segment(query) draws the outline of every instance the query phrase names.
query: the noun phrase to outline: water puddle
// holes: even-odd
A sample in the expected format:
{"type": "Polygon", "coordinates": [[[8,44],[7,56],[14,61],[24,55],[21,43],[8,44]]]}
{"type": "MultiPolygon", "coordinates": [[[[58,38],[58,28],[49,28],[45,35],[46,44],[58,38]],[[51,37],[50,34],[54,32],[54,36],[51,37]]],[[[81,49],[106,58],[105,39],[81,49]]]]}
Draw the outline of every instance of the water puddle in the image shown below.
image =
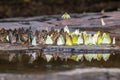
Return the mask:
{"type": "MultiPolygon", "coordinates": [[[[38,73],[40,74],[52,72],[61,71],[69,70],[77,68],[87,68],[91,67],[108,68],[120,68],[120,62],[119,64],[120,58],[120,54],[115,52],[116,53],[110,53],[109,59],[105,61],[102,56],[101,60],[93,59],[90,61],[85,58],[85,55],[84,58],[82,60],[76,61],[74,59],[75,57],[74,56],[75,54],[70,55],[66,55],[62,56],[63,58],[62,60],[59,55],[59,57],[54,57],[56,56],[52,55],[53,56],[50,61],[48,62],[46,58],[45,59],[45,54],[37,53],[36,52],[36,57],[34,57],[34,53],[0,53],[0,73],[38,73]],[[66,56],[68,57],[66,61],[66,56]],[[71,57],[72,56],[74,57],[71,57]]],[[[93,54],[93,53],[86,53],[89,54],[93,54]]],[[[95,54],[97,53],[94,53],[94,55],[95,54]]],[[[103,53],[98,53],[101,54],[103,53]]],[[[104,52],[103,54],[105,54],[104,52]]]]}

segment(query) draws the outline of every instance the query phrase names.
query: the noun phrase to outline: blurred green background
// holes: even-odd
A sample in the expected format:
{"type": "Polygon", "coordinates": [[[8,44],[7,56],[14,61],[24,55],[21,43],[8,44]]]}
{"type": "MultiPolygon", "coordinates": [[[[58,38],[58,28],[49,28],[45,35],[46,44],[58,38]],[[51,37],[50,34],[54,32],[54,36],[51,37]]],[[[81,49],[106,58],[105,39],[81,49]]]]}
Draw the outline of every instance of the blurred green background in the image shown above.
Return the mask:
{"type": "Polygon", "coordinates": [[[74,13],[92,12],[100,12],[103,8],[106,11],[115,11],[119,9],[120,7],[120,0],[0,0],[0,18],[11,17],[24,17],[33,16],[46,15],[57,14],[61,14],[65,12],[74,13]]]}

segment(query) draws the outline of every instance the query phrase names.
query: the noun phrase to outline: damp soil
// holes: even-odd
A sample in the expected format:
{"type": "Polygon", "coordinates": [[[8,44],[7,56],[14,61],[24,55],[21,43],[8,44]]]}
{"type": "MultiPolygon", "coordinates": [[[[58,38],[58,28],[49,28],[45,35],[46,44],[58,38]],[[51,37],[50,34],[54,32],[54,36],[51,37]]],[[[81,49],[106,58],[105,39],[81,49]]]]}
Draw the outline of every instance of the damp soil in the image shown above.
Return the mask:
{"type": "MultiPolygon", "coordinates": [[[[68,60],[67,63],[65,60],[61,61],[58,57],[58,60],[52,60],[49,62],[48,62],[44,59],[42,57],[38,57],[32,64],[28,63],[30,58],[24,53],[20,52],[18,53],[17,54],[15,50],[14,54],[15,52],[19,57],[14,57],[12,61],[9,61],[9,54],[11,54],[12,53],[8,53],[0,52],[0,73],[29,73],[34,74],[38,73],[39,74],[43,74],[47,73],[63,71],[79,68],[90,68],[94,67],[101,68],[120,68],[120,54],[119,50],[118,52],[111,53],[111,54],[110,58],[106,61],[102,60],[98,61],[97,60],[93,60],[90,62],[85,60],[77,62],[76,62],[72,60],[68,60]],[[21,59],[21,60],[18,59],[22,58],[21,59]],[[18,55],[20,54],[20,56],[18,55]]],[[[84,31],[95,32],[99,30],[104,32],[104,31],[109,33],[112,37],[116,37],[116,46],[120,46],[120,26],[119,22],[120,17],[118,16],[120,12],[113,12],[109,13],[105,13],[105,15],[110,16],[112,17],[105,18],[105,20],[107,23],[107,25],[105,26],[100,25],[100,18],[99,20],[95,19],[92,21],[89,20],[89,18],[92,18],[100,15],[95,15],[95,13],[91,15],[91,14],[88,15],[78,19],[79,18],[73,18],[69,20],[71,22],[67,25],[69,26],[71,25],[73,26],[80,25],[80,28],[79,26],[75,27],[71,27],[74,29],[76,28],[81,30],[84,31]],[[91,23],[96,23],[95,25],[91,23]],[[87,26],[85,25],[84,27],[84,24],[87,24],[87,26]],[[112,21],[109,20],[112,19],[112,21]],[[116,21],[117,18],[117,23],[116,21]],[[81,23],[83,24],[78,24],[81,23]],[[95,27],[98,26],[100,27],[95,27]]],[[[29,20],[29,22],[31,24],[23,24],[25,25],[19,24],[19,22],[21,19],[18,19],[18,22],[6,22],[6,21],[10,21],[13,19],[4,19],[0,21],[5,21],[3,22],[5,23],[1,22],[0,25],[1,27],[10,28],[18,28],[22,26],[22,27],[29,28],[29,26],[32,26],[32,28],[37,29],[43,29],[46,27],[39,27],[42,26],[51,26],[59,28],[62,28],[58,26],[55,25],[60,25],[64,24],[61,22],[65,20],[55,21],[54,22],[53,18],[49,17],[51,20],[41,22],[37,21],[37,19],[41,20],[40,16],[39,18],[35,17],[37,18],[31,18],[23,19],[22,20],[24,23],[24,20],[29,20]],[[51,24],[48,24],[48,22],[51,22],[51,24]],[[31,22],[30,20],[31,19],[31,22]]],[[[75,16],[81,16],[79,15],[75,14],[77,15],[75,16]]],[[[44,15],[43,18],[45,18],[44,15]]],[[[1,47],[3,47],[2,44],[1,47]]],[[[83,13],[82,15],[84,15],[83,13]]],[[[14,20],[16,21],[16,19],[14,20]]]]}

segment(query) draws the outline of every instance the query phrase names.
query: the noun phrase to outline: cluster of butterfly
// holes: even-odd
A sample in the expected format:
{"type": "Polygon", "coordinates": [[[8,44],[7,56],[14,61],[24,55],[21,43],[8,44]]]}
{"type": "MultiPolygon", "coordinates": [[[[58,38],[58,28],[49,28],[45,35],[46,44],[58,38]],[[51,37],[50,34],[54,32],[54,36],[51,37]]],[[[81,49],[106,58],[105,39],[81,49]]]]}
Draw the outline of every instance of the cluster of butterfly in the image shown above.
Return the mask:
{"type": "Polygon", "coordinates": [[[68,27],[69,26],[65,26],[62,30],[57,30],[55,34],[48,34],[46,40],[45,39],[45,44],[52,45],[52,44],[59,45],[65,45],[69,46],[76,45],[99,45],[104,44],[108,45],[112,44],[115,45],[115,37],[112,38],[108,33],[103,32],[103,33],[99,31],[98,31],[94,34],[88,34],[86,31],[80,32],[79,29],[74,30],[76,31],[70,32],[70,31],[68,27]]]}

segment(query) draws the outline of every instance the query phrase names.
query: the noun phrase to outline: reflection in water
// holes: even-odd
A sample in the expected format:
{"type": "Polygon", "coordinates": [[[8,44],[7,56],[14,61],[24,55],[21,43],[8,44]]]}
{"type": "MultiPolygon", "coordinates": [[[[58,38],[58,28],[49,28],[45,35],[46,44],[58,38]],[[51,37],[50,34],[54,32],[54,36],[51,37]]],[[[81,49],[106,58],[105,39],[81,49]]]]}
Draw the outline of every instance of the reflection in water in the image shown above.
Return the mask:
{"type": "MultiPolygon", "coordinates": [[[[71,60],[79,62],[81,59],[81,61],[86,60],[90,62],[93,60],[98,60],[99,62],[102,58],[104,61],[107,61],[109,58],[111,54],[112,53],[87,53],[81,54],[83,53],[77,54],[73,54],[65,53],[61,53],[62,55],[64,56],[59,56],[58,54],[57,58],[58,57],[62,60],[68,61],[67,60],[67,59],[71,59],[71,60]],[[69,54],[70,55],[65,55],[65,54],[69,54]]],[[[47,54],[49,53],[45,54],[47,62],[49,62],[51,59],[55,57],[55,56],[52,55],[54,54],[49,54],[51,53],[47,54]]],[[[60,54],[60,53],[59,53],[59,54],[60,54]]]]}
{"type": "Polygon", "coordinates": [[[16,53],[12,53],[10,54],[9,55],[9,59],[8,57],[10,63],[16,55],[14,54],[16,53]]]}
{"type": "Polygon", "coordinates": [[[59,56],[58,53],[53,53],[55,54],[51,53],[45,53],[41,54],[40,52],[31,52],[29,53],[1,53],[0,56],[0,72],[14,72],[18,73],[19,72],[24,73],[28,72],[26,73],[40,73],[51,72],[65,70],[76,68],[94,67],[118,67],[120,68],[119,60],[120,56],[119,54],[114,55],[109,53],[97,53],[81,54],[75,53],[77,54],[69,53],[59,53],[59,56]]]}
{"type": "Polygon", "coordinates": [[[53,57],[54,56],[47,54],[49,55],[45,55],[47,62],[49,62],[53,57]]]}
{"type": "Polygon", "coordinates": [[[33,61],[35,61],[37,57],[37,56],[36,52],[32,53],[31,52],[31,56],[27,55],[30,57],[29,63],[33,63],[33,61]]]}
{"type": "MultiPolygon", "coordinates": [[[[87,53],[81,54],[83,53],[78,54],[77,52],[77,54],[69,53],[57,53],[59,55],[55,55],[56,53],[42,53],[42,54],[35,52],[31,53],[24,53],[26,54],[20,53],[10,53],[5,55],[7,56],[8,54],[8,61],[11,62],[15,60],[16,60],[16,57],[20,63],[23,57],[24,58],[26,56],[27,56],[29,60],[28,59],[28,63],[32,63],[31,64],[36,60],[39,58],[42,58],[48,62],[52,61],[50,60],[55,60],[60,59],[62,62],[63,60],[67,61],[67,59],[68,59],[79,62],[80,61],[86,60],[90,62],[93,60],[98,60],[99,62],[102,58],[104,61],[107,61],[109,58],[111,54],[112,53],[87,53]]],[[[1,55],[2,57],[2,54],[1,55]]]]}
{"type": "Polygon", "coordinates": [[[106,61],[109,59],[110,55],[111,54],[103,54],[102,57],[103,55],[103,60],[106,61]]]}

